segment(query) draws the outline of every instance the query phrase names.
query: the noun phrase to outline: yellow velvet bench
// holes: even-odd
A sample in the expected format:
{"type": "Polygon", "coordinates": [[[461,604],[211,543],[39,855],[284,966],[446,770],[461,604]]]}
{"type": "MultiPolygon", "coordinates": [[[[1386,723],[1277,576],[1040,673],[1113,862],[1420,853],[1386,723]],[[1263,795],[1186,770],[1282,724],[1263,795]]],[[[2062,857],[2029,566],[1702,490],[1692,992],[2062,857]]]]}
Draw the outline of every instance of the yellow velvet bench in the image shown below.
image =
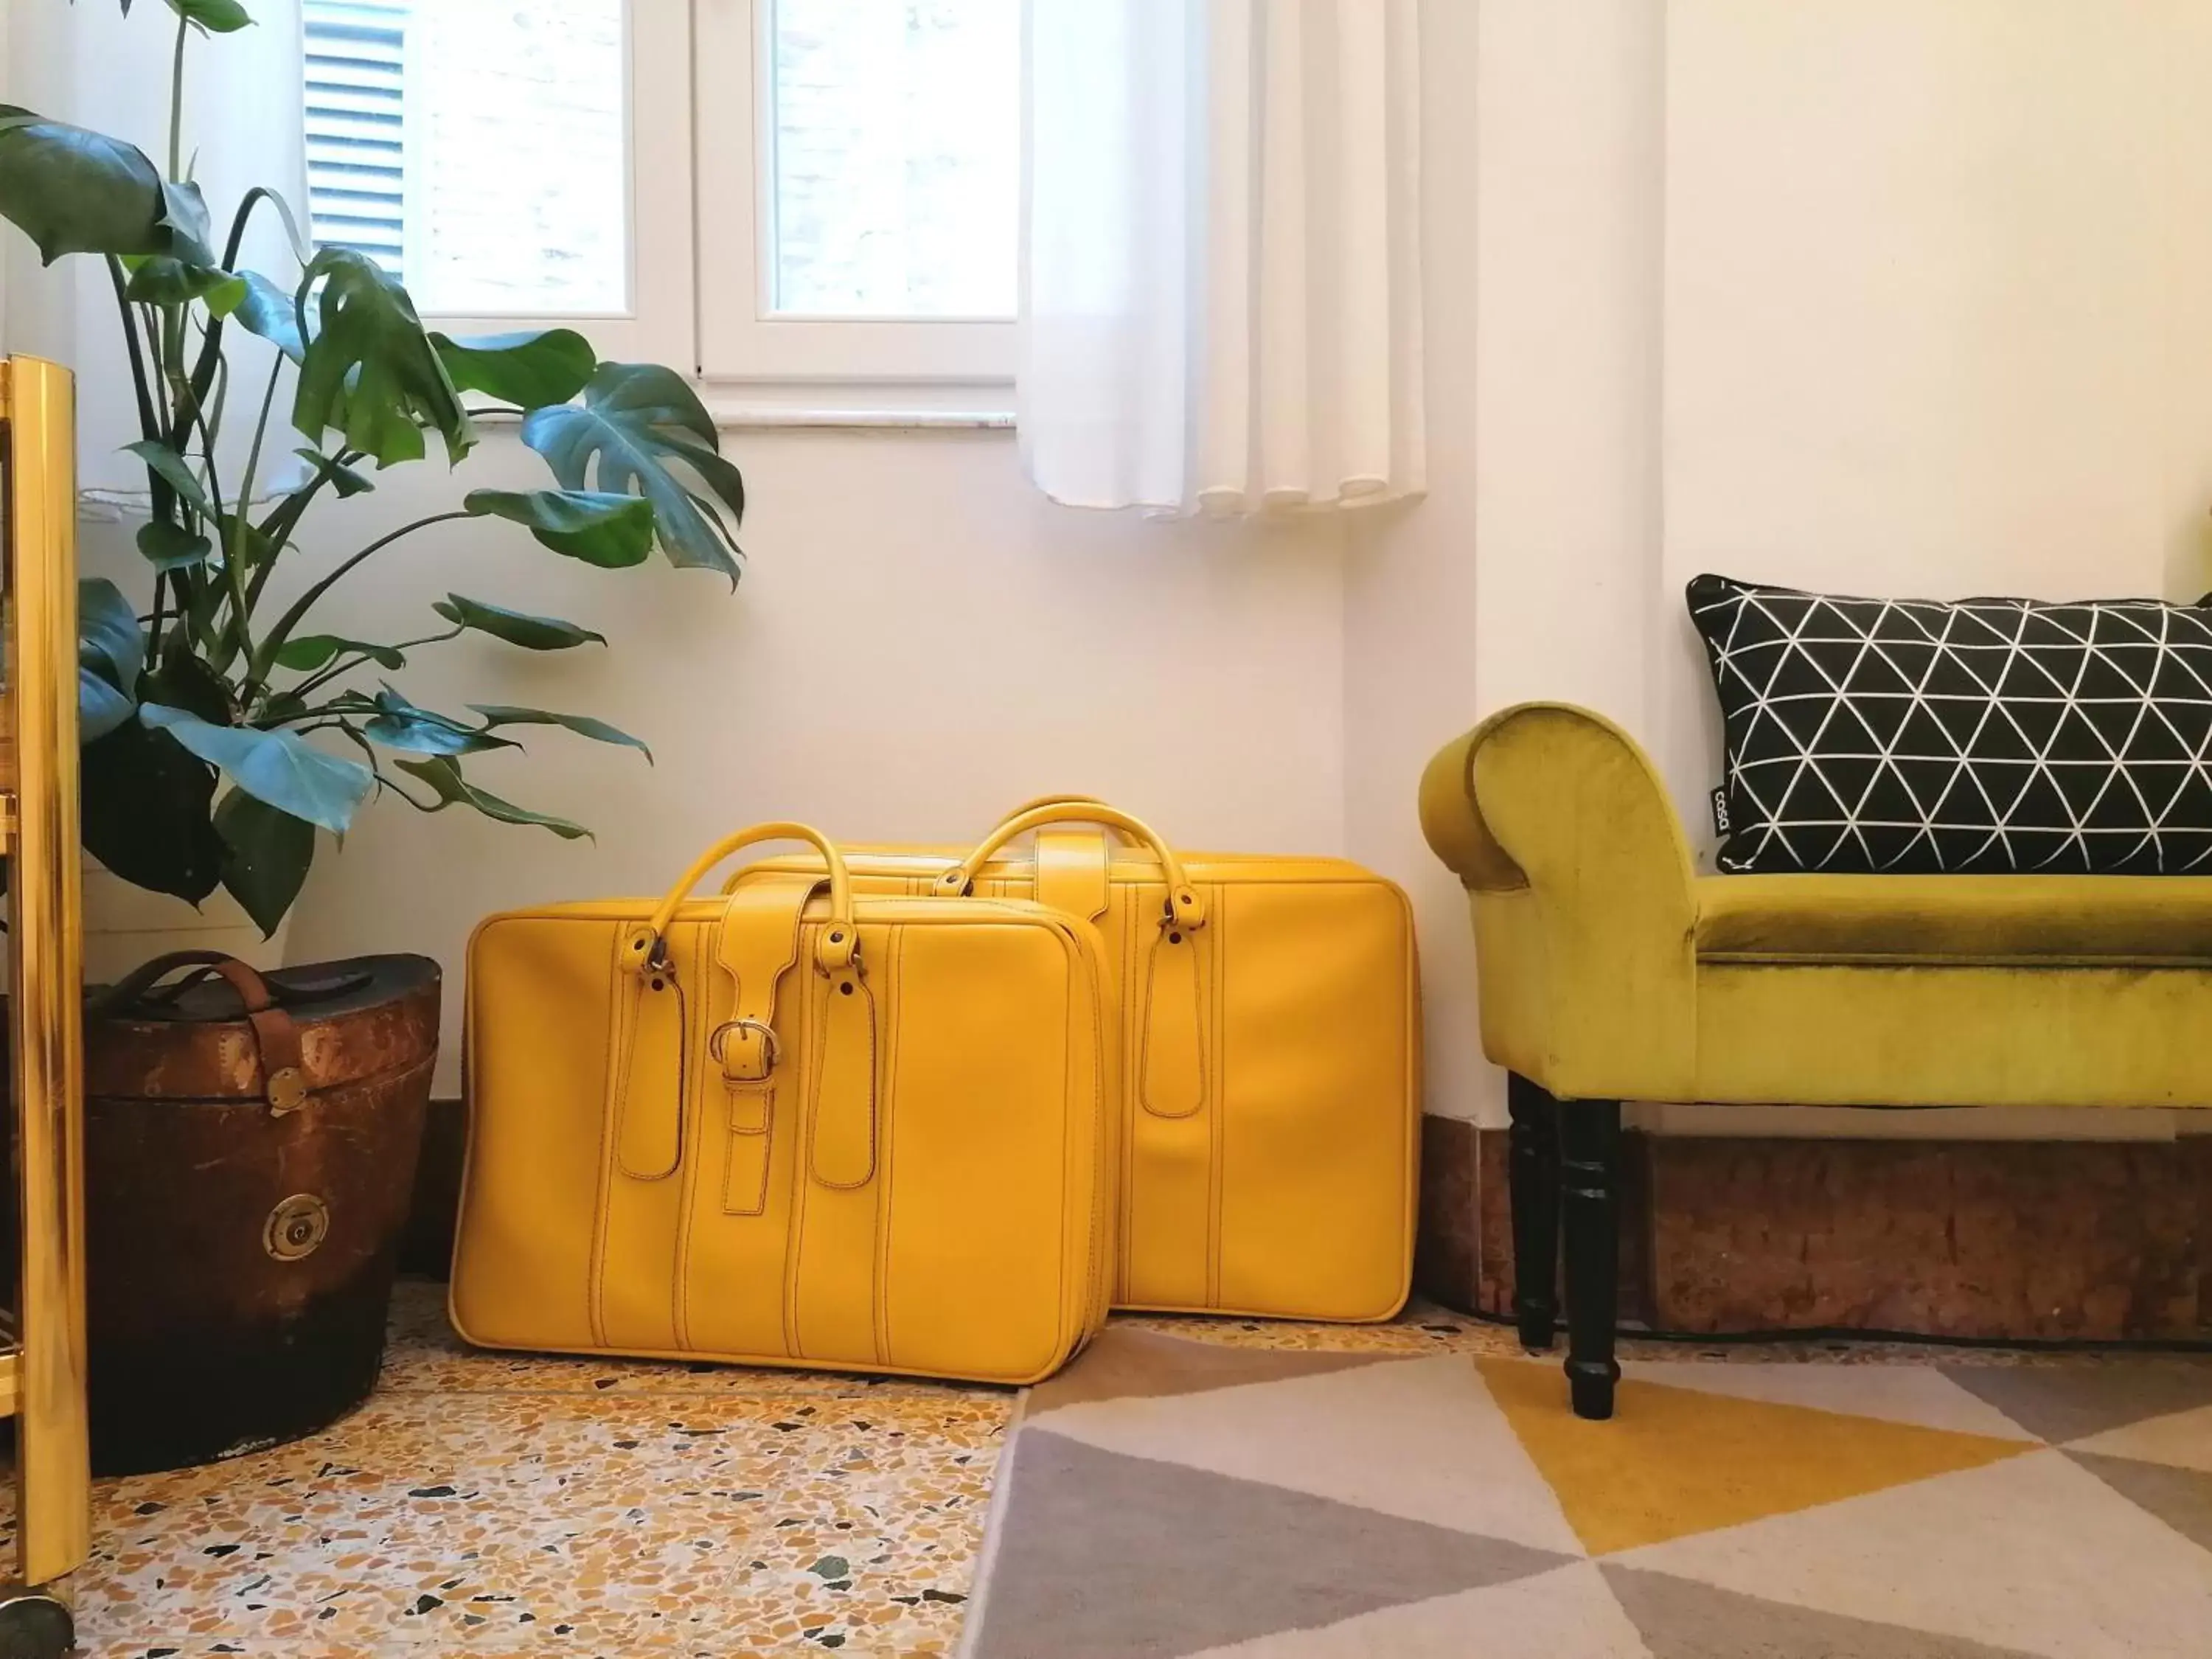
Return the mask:
{"type": "Polygon", "coordinates": [[[1421,783],[1420,817],[1429,844],[1469,890],[1479,961],[1480,1030],[1486,1054],[1508,1070],[1516,1320],[1525,1346],[1548,1350],[1557,1321],[1551,1267],[1564,1255],[1570,1349],[1565,1368],[1575,1411],[1587,1419],[1612,1414],[1619,1243],[1615,1188],[1621,1100],[1851,1106],[2212,1107],[2212,876],[1778,874],[1699,877],[1665,788],[1638,744],[1603,716],[1567,704],[1526,703],[1502,711],[1437,754],[1421,783]]]}

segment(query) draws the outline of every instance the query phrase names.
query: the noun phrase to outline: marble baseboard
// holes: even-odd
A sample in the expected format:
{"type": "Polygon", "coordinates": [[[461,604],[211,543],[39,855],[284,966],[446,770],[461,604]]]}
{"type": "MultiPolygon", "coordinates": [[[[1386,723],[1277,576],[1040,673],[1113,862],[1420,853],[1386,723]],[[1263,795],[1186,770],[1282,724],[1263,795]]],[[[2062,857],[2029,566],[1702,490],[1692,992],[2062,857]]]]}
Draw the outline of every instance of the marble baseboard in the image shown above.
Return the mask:
{"type": "MultiPolygon", "coordinates": [[[[1622,1314],[1660,1329],[1700,1333],[1801,1328],[1882,1330],[1966,1339],[2164,1340],[2212,1337],[2212,1137],[2166,1142],[1919,1142],[1663,1137],[1630,1133],[1624,1149],[1622,1314]]],[[[1510,1312],[1512,1273],[1504,1132],[1433,1117],[1425,1122],[1424,1200],[1417,1279],[1424,1293],[1449,1307],[1498,1315],[1510,1312]]]]}
{"type": "MultiPolygon", "coordinates": [[[[1661,1329],[1698,1333],[1820,1328],[1891,1331],[1971,1339],[2142,1340],[2212,1337],[2212,1136],[2161,1142],[1922,1142],[1663,1137],[1629,1132],[1624,1145],[1622,1316],[1661,1329]]],[[[1513,1276],[1505,1131],[1434,1116],[1424,1119],[1422,1199],[1415,1284],[1423,1296],[1458,1310],[1510,1316],[1513,1276]]],[[[401,1263],[406,1272],[443,1279],[450,1259],[465,1120],[460,1102],[433,1101],[401,1263]]]]}

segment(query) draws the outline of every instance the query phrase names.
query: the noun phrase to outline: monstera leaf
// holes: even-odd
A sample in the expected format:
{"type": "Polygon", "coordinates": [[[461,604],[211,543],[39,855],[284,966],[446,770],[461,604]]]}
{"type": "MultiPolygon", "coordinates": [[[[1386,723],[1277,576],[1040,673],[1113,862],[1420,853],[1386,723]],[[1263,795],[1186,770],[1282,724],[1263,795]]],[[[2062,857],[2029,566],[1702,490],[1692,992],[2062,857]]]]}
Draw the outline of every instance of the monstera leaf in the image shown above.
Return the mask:
{"type": "Polygon", "coordinates": [[[567,490],[637,495],[652,504],[659,545],[676,566],[713,568],[737,581],[740,553],[733,537],[745,503],[739,470],[720,454],[715,425],[688,384],[674,371],[656,364],[601,364],[583,391],[583,403],[538,409],[523,422],[523,441],[544,457],[561,485],[567,490]]]}
{"type": "Polygon", "coordinates": [[[31,236],[46,264],[74,252],[130,256],[169,256],[205,267],[218,264],[208,246],[208,213],[196,185],[167,182],[153,161],[135,146],[97,132],[40,117],[19,106],[0,103],[0,213],[31,236]]]}
{"type": "Polygon", "coordinates": [[[507,705],[471,705],[472,711],[483,718],[485,730],[519,725],[537,725],[557,726],[598,742],[635,747],[652,763],[652,751],[642,740],[592,717],[507,705]]]}
{"type": "Polygon", "coordinates": [[[248,271],[239,273],[245,289],[234,307],[235,320],[250,332],[270,341],[296,364],[304,356],[305,344],[294,295],[258,272],[248,271]]]}
{"type": "Polygon", "coordinates": [[[651,503],[634,495],[576,490],[521,492],[478,489],[464,497],[464,509],[473,514],[494,516],[528,526],[539,543],[553,550],[601,568],[625,568],[643,562],[652,551],[655,516],[651,503]]]}
{"type": "Polygon", "coordinates": [[[224,772],[238,787],[269,805],[337,834],[343,834],[374,782],[368,766],[319,750],[290,732],[214,725],[181,708],[149,703],[140,706],[141,724],[166,732],[191,754],[224,772]]]}
{"type": "Polygon", "coordinates": [[[81,662],[99,670],[118,690],[133,693],[145,662],[145,637],[134,610],[114,583],[103,578],[84,578],[78,582],[78,627],[81,662]]]}
{"type": "Polygon", "coordinates": [[[134,611],[113,583],[104,579],[82,579],[79,582],[79,734],[81,744],[94,743],[129,720],[134,711],[136,691],[144,663],[144,637],[134,611]]]}
{"type": "Polygon", "coordinates": [[[221,882],[267,937],[271,936],[302,888],[315,852],[315,826],[270,805],[240,788],[233,788],[215,810],[212,826],[222,846],[221,882]]]}
{"type": "Polygon", "coordinates": [[[81,757],[82,837],[85,848],[112,872],[131,884],[198,903],[214,891],[220,880],[223,847],[210,820],[216,781],[215,771],[161,732],[129,719],[112,732],[84,747],[81,757]]]}
{"type": "Polygon", "coordinates": [[[239,0],[167,0],[170,9],[180,17],[211,33],[227,33],[249,26],[253,21],[239,0]]]}
{"type": "Polygon", "coordinates": [[[544,651],[573,648],[588,642],[607,643],[604,635],[561,619],[530,615],[458,594],[449,594],[447,599],[433,603],[432,610],[445,620],[462,629],[484,633],[524,648],[544,651]]]}
{"type": "Polygon", "coordinates": [[[273,654],[275,665],[295,671],[309,672],[323,669],[341,653],[358,653],[387,670],[396,671],[405,666],[405,655],[396,647],[330,635],[315,635],[290,638],[273,654]]]}
{"type": "Polygon", "coordinates": [[[370,258],[352,250],[332,247],[318,253],[302,280],[302,294],[321,282],[316,301],[319,326],[303,351],[294,406],[294,425],[313,441],[331,428],[342,431],[349,447],[374,459],[380,467],[423,458],[423,428],[436,430],[443,439],[449,462],[457,462],[475,443],[474,429],[405,290],[370,258]]]}
{"type": "Polygon", "coordinates": [[[238,308],[246,297],[249,287],[243,277],[219,269],[194,264],[165,255],[131,260],[125,297],[135,301],[159,305],[175,305],[204,301],[212,316],[225,317],[238,308]]]}
{"type": "Polygon", "coordinates": [[[596,368],[596,356],[589,341],[572,329],[552,330],[456,339],[439,332],[430,336],[453,384],[462,391],[475,391],[527,410],[569,402],[587,385],[596,368]]]}
{"type": "Polygon", "coordinates": [[[454,805],[464,805],[496,821],[511,824],[544,827],[567,841],[589,837],[591,832],[574,822],[520,807],[466,782],[455,762],[449,757],[440,757],[421,761],[396,761],[397,767],[426,783],[437,793],[436,804],[422,810],[435,811],[454,805]]]}
{"type": "Polygon", "coordinates": [[[368,740],[387,748],[433,756],[453,756],[518,746],[512,739],[501,738],[483,727],[418,707],[388,685],[370,699],[366,699],[364,712],[374,711],[362,730],[368,740]]]}

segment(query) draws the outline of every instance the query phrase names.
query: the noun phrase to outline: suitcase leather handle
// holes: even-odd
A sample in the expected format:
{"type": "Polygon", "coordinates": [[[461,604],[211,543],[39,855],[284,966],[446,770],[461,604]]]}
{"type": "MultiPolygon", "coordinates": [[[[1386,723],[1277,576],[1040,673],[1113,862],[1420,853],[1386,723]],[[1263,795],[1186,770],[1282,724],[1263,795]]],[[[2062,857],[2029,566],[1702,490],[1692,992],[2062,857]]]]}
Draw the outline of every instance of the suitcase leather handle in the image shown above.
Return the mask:
{"type": "MultiPolygon", "coordinates": [[[[861,970],[847,866],[836,848],[817,832],[798,823],[779,822],[754,825],[719,842],[696,860],[644,925],[623,939],[631,1006],[610,1089],[619,1169],[634,1181],[657,1182],[676,1173],[684,1161],[684,1060],[693,1041],[686,1025],[692,1014],[665,945],[666,930],[686,896],[718,862],[744,846],[761,841],[802,840],[826,860],[832,915],[817,930],[815,961],[823,985],[811,1059],[810,1161],[813,1179],[830,1188],[858,1188],[872,1180],[876,1167],[876,1001],[861,970]]],[[[729,987],[727,1012],[706,1036],[706,1053],[723,1073],[729,1139],[724,1188],[726,1213],[759,1213],[773,1121],[779,1113],[777,990],[784,974],[798,959],[806,908],[819,878],[796,884],[748,884],[726,900],[712,946],[715,966],[729,987]]],[[[696,1006],[703,1017],[710,1000],[702,987],[696,1006]]]]}
{"type": "Polygon", "coordinates": [[[626,959],[637,972],[666,965],[665,934],[679,906],[709,871],[733,853],[750,844],[765,841],[797,840],[809,843],[824,858],[830,890],[831,919],[817,940],[816,966],[824,974],[833,974],[852,964],[858,947],[848,871],[841,853],[827,838],[811,827],[793,822],[775,821],[754,825],[724,838],[700,856],[662,900],[647,923],[632,932],[623,944],[626,959]]]}
{"type": "MultiPolygon", "coordinates": [[[[1147,1115],[1167,1119],[1189,1118],[1202,1110],[1208,1091],[1203,989],[1196,931],[1205,921],[1203,908],[1172,852],[1140,821],[1089,796],[1053,796],[1028,803],[1008,818],[964,867],[973,872],[1000,842],[1027,830],[1060,823],[1097,822],[1158,852],[1171,896],[1158,935],[1146,951],[1141,969],[1137,1096],[1147,1115]]],[[[1048,836],[1040,833],[1036,868],[1038,897],[1060,908],[1091,910],[1089,870],[1055,869],[1048,836]],[[1081,890],[1086,896],[1071,907],[1066,897],[1081,890]]],[[[948,873],[942,885],[948,891],[956,872],[948,873]]]]}
{"type": "MultiPolygon", "coordinates": [[[[1039,811],[1050,808],[1099,807],[1114,810],[1102,797],[1081,793],[1042,794],[1023,803],[1004,816],[1002,823],[1039,811]]],[[[1127,831],[1115,828],[1115,832],[1126,841],[1138,842],[1140,838],[1127,831]]]]}
{"type": "Polygon", "coordinates": [[[981,866],[1009,841],[1036,829],[1064,823],[1094,823],[1125,834],[1149,847],[1159,859],[1169,891],[1161,926],[1194,930],[1205,924],[1205,906],[1195,888],[1190,884],[1175,853],[1148,825],[1129,814],[1100,802],[1088,799],[1056,799],[1021,811],[1000,823],[968,858],[938,878],[935,890],[943,895],[966,895],[981,866]]]}

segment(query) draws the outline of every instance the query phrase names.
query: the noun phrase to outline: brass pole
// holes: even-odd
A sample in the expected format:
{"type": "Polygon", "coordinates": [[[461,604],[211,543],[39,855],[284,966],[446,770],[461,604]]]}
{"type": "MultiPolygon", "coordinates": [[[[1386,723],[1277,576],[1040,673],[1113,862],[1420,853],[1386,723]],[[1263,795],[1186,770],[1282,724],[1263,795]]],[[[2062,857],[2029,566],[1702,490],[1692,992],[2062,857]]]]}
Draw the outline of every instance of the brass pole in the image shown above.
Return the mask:
{"type": "Polygon", "coordinates": [[[67,371],[44,361],[17,356],[5,362],[8,439],[5,659],[15,767],[9,951],[12,1091],[19,1123],[21,1247],[18,1444],[21,1575],[31,1585],[62,1579],[87,1559],[90,1546],[82,1180],[82,930],[78,782],[74,386],[67,371]]]}

